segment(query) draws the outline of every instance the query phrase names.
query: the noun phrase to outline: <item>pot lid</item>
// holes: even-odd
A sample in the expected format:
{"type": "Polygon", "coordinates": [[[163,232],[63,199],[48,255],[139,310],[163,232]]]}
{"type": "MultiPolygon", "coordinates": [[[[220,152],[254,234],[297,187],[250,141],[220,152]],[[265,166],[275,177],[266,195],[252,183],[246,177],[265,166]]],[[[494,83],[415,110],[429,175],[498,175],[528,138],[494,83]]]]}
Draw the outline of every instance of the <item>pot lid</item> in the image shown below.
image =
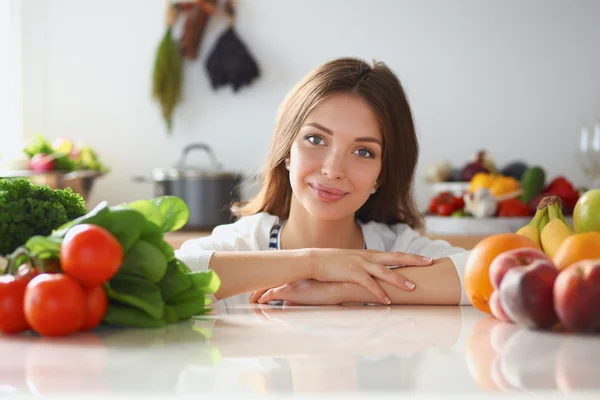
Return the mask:
{"type": "Polygon", "coordinates": [[[158,181],[186,179],[235,179],[238,174],[232,172],[203,170],[202,169],[190,168],[181,169],[177,168],[157,168],[152,171],[153,179],[158,181]]]}
{"type": "Polygon", "coordinates": [[[208,145],[200,143],[195,143],[189,145],[184,148],[182,155],[175,168],[157,168],[153,170],[153,176],[154,180],[199,179],[237,179],[238,173],[223,171],[222,166],[217,160],[212,150],[208,145]],[[207,153],[213,168],[209,170],[186,165],[186,156],[193,150],[201,150],[207,153]]]}

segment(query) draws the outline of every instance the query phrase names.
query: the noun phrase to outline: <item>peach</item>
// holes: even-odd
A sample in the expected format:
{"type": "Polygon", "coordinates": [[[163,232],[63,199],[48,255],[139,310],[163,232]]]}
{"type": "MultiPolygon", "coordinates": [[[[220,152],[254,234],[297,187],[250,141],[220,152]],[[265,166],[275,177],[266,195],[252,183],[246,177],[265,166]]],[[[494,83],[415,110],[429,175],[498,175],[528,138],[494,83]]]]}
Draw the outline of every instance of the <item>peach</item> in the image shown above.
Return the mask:
{"type": "Polygon", "coordinates": [[[556,280],[554,288],[554,306],[560,321],[568,330],[579,332],[596,332],[600,331],[600,290],[600,260],[581,260],[569,266],[561,272],[556,280]]]}
{"type": "Polygon", "coordinates": [[[490,309],[493,316],[499,320],[507,322],[512,322],[505,312],[503,308],[500,300],[500,296],[498,291],[494,291],[490,297],[489,302],[490,309]]]}
{"type": "Polygon", "coordinates": [[[530,265],[533,261],[538,259],[545,260],[550,260],[548,256],[541,250],[532,248],[518,248],[504,252],[495,257],[490,266],[489,273],[491,282],[495,290],[499,288],[502,280],[507,271],[515,267],[520,267],[530,265]]]}
{"type": "Polygon", "coordinates": [[[558,320],[554,307],[553,286],[558,273],[557,269],[550,260],[538,259],[528,266],[512,268],[506,272],[500,286],[500,296],[502,307],[509,318],[514,322],[522,326],[537,329],[550,329],[558,320]]]}

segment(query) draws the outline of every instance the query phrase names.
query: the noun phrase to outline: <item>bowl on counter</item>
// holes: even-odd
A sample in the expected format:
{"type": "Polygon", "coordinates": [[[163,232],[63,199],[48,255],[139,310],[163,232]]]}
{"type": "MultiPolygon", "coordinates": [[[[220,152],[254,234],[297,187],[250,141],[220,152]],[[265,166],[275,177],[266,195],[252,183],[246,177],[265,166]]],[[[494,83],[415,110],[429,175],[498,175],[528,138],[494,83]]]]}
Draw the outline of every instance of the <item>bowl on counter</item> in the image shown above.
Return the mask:
{"type": "Polygon", "coordinates": [[[53,189],[61,189],[70,188],[76,193],[80,194],[87,203],[96,179],[104,175],[102,172],[90,170],[83,170],[70,172],[60,171],[37,172],[32,170],[8,170],[6,171],[0,171],[0,179],[5,178],[24,178],[28,179],[33,183],[39,185],[46,185],[53,189]]]}
{"type": "MultiPolygon", "coordinates": [[[[458,236],[465,235],[489,235],[501,233],[514,233],[520,228],[530,222],[533,217],[492,217],[486,218],[464,217],[446,217],[440,216],[428,215],[424,217],[424,233],[434,235],[454,235],[458,236]]],[[[570,216],[565,218],[569,225],[573,227],[573,218],[570,216]]]]}
{"type": "Polygon", "coordinates": [[[460,196],[465,192],[469,191],[470,187],[470,182],[437,182],[429,185],[434,193],[437,195],[443,192],[449,192],[456,196],[460,196]]]}

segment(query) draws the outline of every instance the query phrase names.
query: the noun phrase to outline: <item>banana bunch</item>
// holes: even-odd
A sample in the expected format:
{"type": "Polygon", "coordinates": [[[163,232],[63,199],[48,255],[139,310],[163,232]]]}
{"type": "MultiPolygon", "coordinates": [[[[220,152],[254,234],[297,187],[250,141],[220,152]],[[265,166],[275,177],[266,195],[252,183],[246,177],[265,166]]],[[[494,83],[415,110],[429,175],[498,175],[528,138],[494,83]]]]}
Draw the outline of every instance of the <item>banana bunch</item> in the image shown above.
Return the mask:
{"type": "Polygon", "coordinates": [[[536,213],[530,223],[524,226],[517,231],[518,234],[528,237],[538,244],[539,247],[551,258],[553,257],[564,240],[575,232],[569,225],[562,214],[562,200],[557,196],[549,196],[543,198],[538,205],[536,213]]]}

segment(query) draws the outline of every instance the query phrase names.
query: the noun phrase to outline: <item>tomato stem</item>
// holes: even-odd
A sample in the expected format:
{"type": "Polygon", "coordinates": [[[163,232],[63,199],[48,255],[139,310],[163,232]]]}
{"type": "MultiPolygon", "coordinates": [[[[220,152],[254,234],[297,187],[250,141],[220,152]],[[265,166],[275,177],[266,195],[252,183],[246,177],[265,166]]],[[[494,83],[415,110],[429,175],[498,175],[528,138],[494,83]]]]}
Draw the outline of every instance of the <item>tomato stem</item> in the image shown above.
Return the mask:
{"type": "Polygon", "coordinates": [[[31,255],[32,266],[33,265],[37,268],[38,268],[41,273],[45,273],[46,272],[44,262],[40,257],[42,255],[47,253],[53,255],[57,255],[60,253],[55,250],[51,249],[45,249],[31,255]]]}
{"type": "Polygon", "coordinates": [[[23,262],[19,262],[24,256],[27,261],[31,262],[32,256],[30,252],[23,246],[21,246],[14,251],[9,255],[5,258],[9,261],[4,272],[6,274],[14,275],[18,272],[18,268],[23,262]]]}
{"type": "Polygon", "coordinates": [[[9,260],[8,260],[4,257],[0,256],[0,275],[7,273],[7,269],[9,264],[9,260]]]}

